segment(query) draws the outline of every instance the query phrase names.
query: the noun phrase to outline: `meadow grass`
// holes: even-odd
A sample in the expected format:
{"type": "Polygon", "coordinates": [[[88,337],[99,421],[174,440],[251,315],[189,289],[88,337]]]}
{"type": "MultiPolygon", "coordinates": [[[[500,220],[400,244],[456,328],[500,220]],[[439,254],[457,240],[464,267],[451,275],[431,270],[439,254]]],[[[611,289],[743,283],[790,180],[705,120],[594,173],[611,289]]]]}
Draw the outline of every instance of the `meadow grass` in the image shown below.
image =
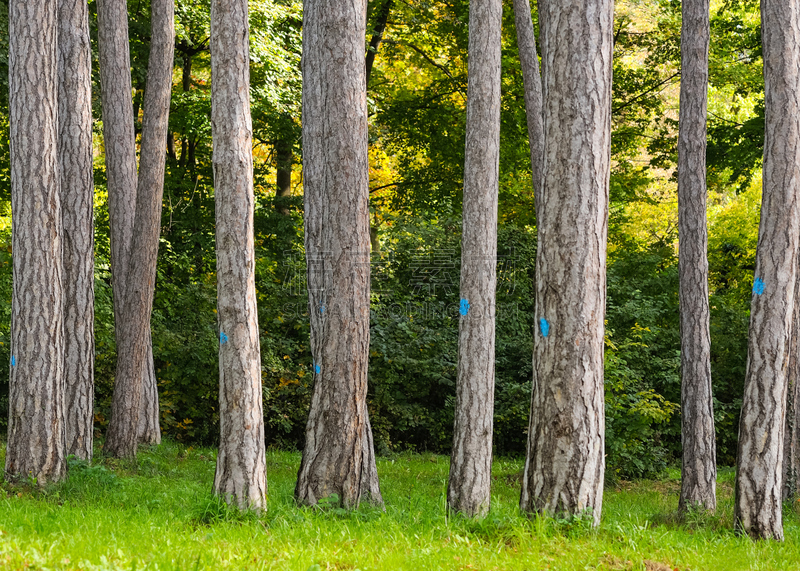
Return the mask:
{"type": "Polygon", "coordinates": [[[448,457],[410,454],[377,459],[386,510],[365,506],[351,513],[335,508],[297,508],[292,497],[300,455],[294,452],[268,451],[269,509],[262,517],[238,513],[211,496],[216,451],[166,442],[162,446],[142,449],[136,463],[99,459],[93,463],[71,462],[69,481],[40,491],[31,483],[16,486],[0,485],[0,569],[111,570],[288,569],[302,570],[393,569],[569,570],[590,569],[663,571],[683,570],[800,570],[800,519],[791,505],[784,511],[786,542],[755,542],[732,533],[732,470],[721,470],[718,486],[719,508],[717,516],[699,515],[679,524],[676,517],[680,474],[674,470],[662,481],[624,482],[606,489],[601,527],[592,530],[585,517],[567,521],[522,516],[518,511],[521,459],[495,459],[491,515],[477,522],[448,514],[445,504],[448,457]]]}

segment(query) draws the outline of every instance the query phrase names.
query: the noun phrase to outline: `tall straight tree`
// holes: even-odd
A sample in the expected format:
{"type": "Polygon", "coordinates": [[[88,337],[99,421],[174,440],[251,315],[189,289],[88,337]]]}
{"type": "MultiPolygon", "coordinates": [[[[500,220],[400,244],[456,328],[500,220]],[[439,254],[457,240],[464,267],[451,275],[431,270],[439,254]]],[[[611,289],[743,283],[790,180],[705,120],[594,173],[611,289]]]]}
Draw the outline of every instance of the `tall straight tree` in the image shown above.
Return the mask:
{"type": "Polygon", "coordinates": [[[84,0],[58,0],[59,152],[61,187],[61,209],[63,236],[63,317],[64,321],[66,453],[85,460],[91,459],[93,450],[94,394],[94,299],[93,176],[91,91],[91,53],[88,18],[88,3],[84,0]]]}
{"type": "Polygon", "coordinates": [[[139,425],[142,406],[143,383],[150,342],[150,320],[155,282],[166,156],[166,144],[171,91],[174,48],[174,0],[151,0],[151,39],[144,107],[140,165],[136,195],[135,214],[122,309],[122,327],[117,327],[118,352],[116,376],[111,415],[104,451],[112,457],[135,457],[139,437],[139,425]]]}
{"type": "Polygon", "coordinates": [[[212,124],[216,223],[218,315],[220,332],[219,358],[220,376],[220,442],[214,485],[214,492],[243,509],[265,509],[267,491],[262,403],[261,366],[254,270],[255,266],[253,215],[254,211],[252,146],[252,126],[249,98],[248,0],[213,0],[211,6],[212,124]]]}
{"type": "MultiPolygon", "coordinates": [[[[99,62],[103,126],[111,235],[111,262],[114,302],[115,332],[118,349],[121,342],[120,335],[125,326],[124,300],[130,261],[138,182],[136,158],[135,129],[132,94],[126,0],[97,0],[99,62]]],[[[151,345],[148,345],[142,382],[144,405],[139,408],[139,438],[142,443],[155,444],[160,442],[158,399],[151,345]]]]}
{"type": "Polygon", "coordinates": [[[543,185],[537,205],[538,234],[536,312],[532,400],[527,454],[522,485],[521,504],[522,511],[577,514],[590,509],[596,526],[600,519],[604,474],[604,419],[603,354],[606,283],[605,279],[610,161],[610,129],[613,1],[609,0],[568,0],[542,3],[539,11],[543,60],[544,141],[543,185]]]}
{"type": "Polygon", "coordinates": [[[460,297],[459,348],[454,433],[447,497],[449,507],[470,517],[486,515],[490,506],[493,419],[494,407],[495,315],[498,192],[499,188],[499,160],[502,0],[471,0],[469,8],[469,46],[462,246],[460,297]]]}
{"type": "Polygon", "coordinates": [[[542,164],[544,156],[544,131],[542,111],[543,107],[542,94],[542,79],[540,74],[535,33],[529,0],[514,0],[514,9],[518,48],[524,84],[524,93],[531,158],[532,174],[535,202],[538,206],[538,197],[543,183],[542,172],[542,164]]]}
{"type": "Polygon", "coordinates": [[[366,0],[308,0],[304,6],[303,39],[303,143],[305,230],[314,384],[305,444],[295,492],[298,503],[310,505],[335,494],[345,507],[356,507],[363,498],[382,505],[366,402],[369,342],[370,260],[366,90],[364,51],[366,0]]]}
{"type": "Polygon", "coordinates": [[[710,29],[709,0],[682,0],[681,59],[681,77],[678,150],[679,262],[680,286],[681,362],[682,479],[679,508],[682,512],[697,507],[707,510],[716,510],[716,458],[710,359],[710,318],[708,276],[706,202],[706,125],[710,29]]]}
{"type": "Polygon", "coordinates": [[[787,394],[787,374],[798,265],[798,229],[800,223],[800,110],[797,95],[800,91],[800,0],[762,0],[761,5],[765,92],[765,133],[763,167],[763,191],[749,331],[748,356],[739,430],[734,516],[735,529],[756,538],[783,539],[782,499],[785,409],[787,394]]]}
{"type": "Polygon", "coordinates": [[[800,357],[800,280],[796,280],[795,285],[795,301],[793,310],[792,327],[789,349],[789,361],[787,373],[787,402],[783,463],[784,463],[783,474],[782,500],[786,501],[797,498],[800,490],[800,357]]]}
{"type": "Polygon", "coordinates": [[[57,42],[57,0],[12,0],[9,4],[9,114],[10,124],[13,275],[9,420],[5,465],[6,476],[11,479],[34,477],[40,485],[60,480],[66,475],[66,457],[64,411],[64,360],[60,178],[58,165],[57,42]]]}

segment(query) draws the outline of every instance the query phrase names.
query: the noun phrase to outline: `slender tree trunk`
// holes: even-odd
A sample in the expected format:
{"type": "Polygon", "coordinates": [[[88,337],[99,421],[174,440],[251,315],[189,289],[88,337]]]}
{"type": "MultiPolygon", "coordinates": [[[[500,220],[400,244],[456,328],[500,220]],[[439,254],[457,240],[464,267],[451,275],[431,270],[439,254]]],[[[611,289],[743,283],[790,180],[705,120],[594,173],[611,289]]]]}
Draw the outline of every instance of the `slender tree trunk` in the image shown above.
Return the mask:
{"type": "Polygon", "coordinates": [[[487,515],[490,505],[495,363],[495,307],[500,118],[501,44],[502,0],[471,0],[469,22],[469,51],[462,247],[458,368],[453,446],[448,487],[448,506],[470,517],[487,515]]]}
{"type": "Polygon", "coordinates": [[[371,446],[372,440],[366,404],[369,339],[369,235],[367,125],[364,47],[366,1],[346,2],[340,0],[308,0],[304,6],[303,47],[303,129],[305,218],[312,356],[314,360],[314,387],[306,432],[306,440],[295,493],[298,503],[310,505],[335,493],[345,507],[356,507],[364,495],[373,502],[382,504],[371,446]]]}
{"type": "Polygon", "coordinates": [[[765,132],[763,170],[763,192],[749,332],[748,359],[740,421],[734,513],[734,528],[755,538],[783,539],[782,500],[785,406],[787,395],[786,381],[798,264],[798,228],[800,224],[799,184],[800,178],[800,108],[797,97],[800,87],[800,0],[761,0],[765,93],[765,132]]]}
{"type": "Polygon", "coordinates": [[[365,82],[368,87],[375,58],[384,34],[393,3],[393,0],[385,0],[378,13],[373,32],[368,48],[365,60],[366,72],[366,77],[365,82]]]}
{"type": "Polygon", "coordinates": [[[544,155],[544,131],[542,111],[543,107],[542,94],[542,84],[537,53],[535,33],[532,18],[530,5],[528,0],[514,0],[514,9],[518,48],[525,92],[525,101],[530,148],[535,202],[538,207],[538,196],[541,190],[543,182],[542,173],[542,166],[544,155]]]}
{"type": "Polygon", "coordinates": [[[292,155],[292,145],[290,140],[285,135],[281,135],[277,141],[275,146],[276,160],[276,204],[278,211],[285,215],[289,215],[289,211],[286,205],[286,199],[291,196],[292,155]]]}
{"type": "Polygon", "coordinates": [[[551,514],[591,512],[596,526],[600,521],[604,474],[604,412],[603,355],[606,284],[605,280],[610,160],[610,129],[613,3],[609,0],[569,0],[541,4],[545,141],[544,184],[537,204],[538,222],[536,321],[531,417],[521,499],[521,510],[551,514]]]}
{"type": "Polygon", "coordinates": [[[91,109],[91,54],[87,3],[82,0],[58,0],[59,154],[61,189],[63,288],[64,349],[66,453],[85,460],[91,459],[93,450],[94,392],[94,282],[92,118],[91,109]]]}
{"type": "Polygon", "coordinates": [[[681,409],[682,431],[682,472],[679,510],[683,512],[696,507],[712,511],[716,509],[716,459],[710,357],[710,318],[708,277],[706,203],[706,125],[709,45],[710,37],[709,0],[682,0],[680,120],[678,146],[679,243],[682,403],[681,409]]]}
{"type": "Polygon", "coordinates": [[[796,499],[800,491],[800,427],[800,356],[799,352],[800,348],[800,279],[795,282],[795,300],[792,321],[792,330],[790,339],[787,387],[787,406],[785,428],[784,459],[783,457],[784,467],[783,493],[782,497],[784,501],[796,499]]]}
{"type": "Polygon", "coordinates": [[[66,452],[64,412],[64,359],[60,180],[58,159],[57,50],[57,0],[12,0],[9,4],[9,114],[10,124],[13,274],[9,422],[5,464],[6,477],[13,480],[33,477],[41,485],[61,480],[66,474],[66,452]]]}
{"type": "Polygon", "coordinates": [[[150,336],[150,320],[155,282],[165,166],[165,149],[172,81],[172,70],[174,47],[174,0],[152,0],[151,5],[151,41],[144,106],[145,110],[142,132],[141,158],[134,223],[125,293],[123,319],[124,326],[118,333],[118,360],[112,410],[105,447],[106,454],[118,457],[135,457],[139,437],[139,422],[142,406],[142,397],[150,336]]]}
{"type": "Polygon", "coordinates": [[[216,209],[218,314],[220,333],[219,357],[220,369],[220,442],[214,485],[214,492],[242,509],[265,509],[267,491],[262,403],[260,351],[254,271],[255,264],[253,214],[254,210],[251,116],[249,98],[248,0],[212,0],[211,11],[212,112],[213,158],[216,209]]]}
{"type": "MultiPolygon", "coordinates": [[[[115,331],[118,353],[121,346],[121,333],[129,326],[125,321],[124,301],[130,262],[131,245],[136,207],[138,178],[136,165],[135,118],[132,97],[126,0],[98,0],[97,6],[103,126],[109,198],[109,211],[111,235],[111,262],[114,303],[115,331]]],[[[150,343],[146,349],[140,400],[145,405],[140,407],[137,421],[140,441],[149,444],[158,444],[160,440],[159,415],[156,380],[153,364],[152,347],[150,343]]]]}

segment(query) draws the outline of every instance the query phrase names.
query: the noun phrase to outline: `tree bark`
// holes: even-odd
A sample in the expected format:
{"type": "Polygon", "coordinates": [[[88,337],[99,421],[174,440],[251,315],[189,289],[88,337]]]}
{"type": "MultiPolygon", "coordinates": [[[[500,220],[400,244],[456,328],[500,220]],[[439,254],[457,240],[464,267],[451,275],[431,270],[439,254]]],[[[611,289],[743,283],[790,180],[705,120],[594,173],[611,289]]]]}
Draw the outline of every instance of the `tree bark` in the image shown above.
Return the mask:
{"type": "Polygon", "coordinates": [[[544,154],[544,131],[542,111],[543,107],[542,94],[542,79],[540,74],[535,35],[529,0],[514,0],[515,25],[525,93],[525,102],[531,157],[532,175],[535,202],[538,206],[538,196],[541,190],[543,182],[542,173],[542,166],[544,154]]]}
{"type": "Polygon", "coordinates": [[[262,401],[260,351],[254,271],[255,264],[253,216],[254,212],[252,143],[252,126],[249,97],[248,0],[213,0],[211,8],[212,120],[214,182],[215,186],[218,313],[220,336],[219,354],[220,380],[220,441],[214,485],[214,492],[241,509],[265,510],[267,489],[262,401]]]}
{"type": "Polygon", "coordinates": [[[543,66],[544,120],[545,129],[544,184],[537,204],[538,222],[536,321],[539,330],[535,337],[531,417],[521,499],[521,510],[550,514],[579,514],[590,511],[596,526],[600,521],[604,473],[604,410],[603,359],[609,176],[613,5],[610,0],[567,0],[541,4],[543,66]]]}
{"type": "Polygon", "coordinates": [[[118,360],[111,416],[105,446],[105,453],[118,457],[135,457],[139,438],[139,422],[142,406],[143,378],[145,374],[150,336],[150,318],[152,309],[162,205],[165,164],[165,146],[171,93],[174,44],[174,0],[152,0],[151,5],[151,42],[144,105],[140,169],[136,195],[136,206],[123,309],[123,326],[118,332],[118,360]]]}
{"type": "MultiPolygon", "coordinates": [[[[121,344],[121,332],[128,326],[124,320],[124,301],[130,262],[130,256],[137,197],[138,176],[136,163],[135,122],[132,95],[127,17],[127,6],[125,0],[98,0],[97,7],[102,109],[111,236],[111,262],[116,340],[118,352],[121,344]]],[[[141,401],[145,403],[141,408],[137,422],[140,442],[151,444],[160,444],[159,412],[156,379],[153,364],[152,345],[148,344],[143,372],[141,401]]]]}
{"type": "Polygon", "coordinates": [[[710,357],[710,316],[708,282],[706,199],[706,126],[710,29],[709,0],[682,0],[681,51],[682,55],[678,150],[679,253],[681,346],[681,370],[682,472],[679,511],[700,508],[712,511],[716,509],[716,459],[710,357]]]}
{"type": "Polygon", "coordinates": [[[64,359],[60,182],[58,158],[57,51],[57,2],[53,0],[12,0],[9,5],[9,112],[10,124],[13,274],[9,422],[5,464],[6,477],[12,480],[33,477],[41,485],[61,480],[66,474],[66,451],[64,413],[64,359]]]}
{"type": "Polygon", "coordinates": [[[58,75],[59,159],[61,186],[63,293],[66,454],[90,461],[93,452],[94,392],[94,310],[93,167],[91,92],[91,53],[87,3],[82,0],[58,0],[58,75]]]}
{"type": "Polygon", "coordinates": [[[365,83],[368,87],[375,58],[384,34],[393,3],[393,0],[385,0],[378,13],[373,32],[367,51],[365,62],[366,70],[365,83]]]}
{"type": "Polygon", "coordinates": [[[795,500],[800,492],[800,418],[800,353],[800,302],[800,280],[796,280],[795,285],[795,300],[792,321],[792,330],[790,338],[787,386],[787,406],[785,428],[784,457],[783,455],[784,469],[783,492],[782,497],[783,501],[795,500]]]}
{"type": "Polygon", "coordinates": [[[782,499],[785,407],[787,395],[786,381],[798,262],[798,228],[800,224],[799,185],[800,177],[800,109],[797,98],[800,87],[800,0],[761,0],[765,95],[765,133],[763,171],[763,192],[749,332],[748,359],[740,421],[734,513],[735,530],[757,538],[783,539],[782,514],[782,499]]]}
{"type": "Polygon", "coordinates": [[[279,212],[284,215],[289,215],[289,210],[286,206],[286,199],[291,196],[292,154],[292,146],[291,142],[286,135],[281,134],[275,144],[276,168],[276,205],[279,212]]]}
{"type": "Polygon", "coordinates": [[[465,167],[460,298],[459,348],[454,434],[447,498],[449,507],[470,517],[487,515],[490,506],[495,363],[495,305],[499,171],[502,0],[471,0],[469,22],[468,94],[467,101],[465,167]]]}
{"type": "Polygon", "coordinates": [[[356,507],[364,495],[373,502],[382,504],[372,450],[372,439],[366,404],[369,340],[369,238],[367,122],[364,48],[366,1],[346,2],[342,0],[309,0],[304,6],[303,47],[303,125],[305,229],[314,383],[311,406],[306,429],[306,441],[294,494],[300,504],[312,505],[335,494],[344,507],[356,507]]]}

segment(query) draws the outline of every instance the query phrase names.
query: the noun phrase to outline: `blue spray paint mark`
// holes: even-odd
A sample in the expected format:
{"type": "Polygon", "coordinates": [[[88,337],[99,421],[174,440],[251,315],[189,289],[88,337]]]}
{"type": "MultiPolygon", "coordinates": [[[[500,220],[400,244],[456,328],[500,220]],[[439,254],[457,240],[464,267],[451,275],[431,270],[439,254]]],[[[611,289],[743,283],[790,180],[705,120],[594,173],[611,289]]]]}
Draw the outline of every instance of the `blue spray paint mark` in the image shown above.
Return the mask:
{"type": "Polygon", "coordinates": [[[228,341],[228,337],[224,332],[220,332],[220,344],[223,345],[228,341]]]}
{"type": "Polygon", "coordinates": [[[540,330],[542,334],[543,337],[548,337],[549,333],[550,326],[548,322],[545,318],[541,318],[539,322],[540,330]]]}
{"type": "Polygon", "coordinates": [[[16,358],[17,357],[13,356],[11,358],[11,366],[15,366],[16,364],[16,358]]]}
{"type": "Polygon", "coordinates": [[[470,306],[470,305],[467,299],[461,299],[460,302],[460,314],[465,317],[468,313],[470,306]]]}
{"type": "Polygon", "coordinates": [[[324,305],[322,306],[320,306],[320,313],[324,313],[326,308],[324,305]]]}
{"type": "Polygon", "coordinates": [[[757,295],[759,295],[763,294],[765,286],[763,280],[759,277],[757,277],[754,282],[752,291],[757,295]]]}
{"type": "Polygon", "coordinates": [[[316,374],[320,374],[321,370],[321,367],[314,362],[313,363],[314,370],[316,374]]]}

